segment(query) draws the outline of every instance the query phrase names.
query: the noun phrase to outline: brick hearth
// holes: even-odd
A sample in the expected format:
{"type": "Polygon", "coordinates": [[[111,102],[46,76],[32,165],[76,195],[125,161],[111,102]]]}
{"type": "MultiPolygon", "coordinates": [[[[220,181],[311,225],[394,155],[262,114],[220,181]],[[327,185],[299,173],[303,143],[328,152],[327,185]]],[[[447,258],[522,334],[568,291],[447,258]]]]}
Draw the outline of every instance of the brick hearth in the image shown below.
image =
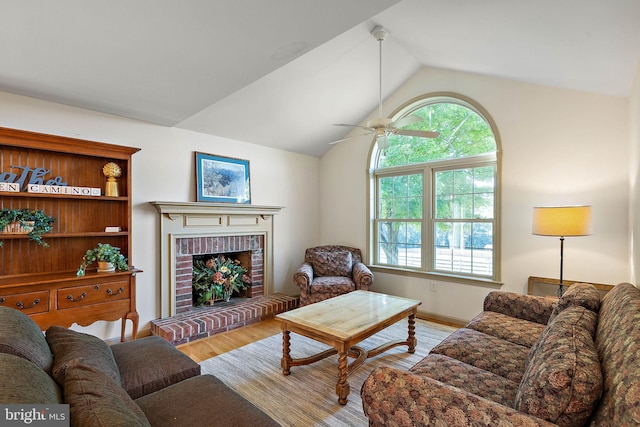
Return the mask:
{"type": "Polygon", "coordinates": [[[151,321],[151,332],[176,345],[182,344],[261,321],[297,307],[299,302],[296,298],[280,294],[271,294],[273,295],[260,296],[244,299],[235,299],[229,302],[216,302],[212,307],[193,308],[188,312],[157,320],[151,321]]]}

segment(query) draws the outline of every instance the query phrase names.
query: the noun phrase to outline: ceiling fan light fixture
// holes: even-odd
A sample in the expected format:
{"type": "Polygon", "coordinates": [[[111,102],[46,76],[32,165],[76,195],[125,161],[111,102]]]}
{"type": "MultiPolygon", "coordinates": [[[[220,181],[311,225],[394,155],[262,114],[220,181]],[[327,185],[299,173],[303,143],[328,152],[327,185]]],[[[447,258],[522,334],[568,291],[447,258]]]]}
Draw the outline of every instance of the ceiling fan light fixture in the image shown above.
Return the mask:
{"type": "Polygon", "coordinates": [[[386,151],[389,147],[389,142],[386,133],[382,133],[377,136],[377,140],[378,149],[382,151],[386,151]]]}

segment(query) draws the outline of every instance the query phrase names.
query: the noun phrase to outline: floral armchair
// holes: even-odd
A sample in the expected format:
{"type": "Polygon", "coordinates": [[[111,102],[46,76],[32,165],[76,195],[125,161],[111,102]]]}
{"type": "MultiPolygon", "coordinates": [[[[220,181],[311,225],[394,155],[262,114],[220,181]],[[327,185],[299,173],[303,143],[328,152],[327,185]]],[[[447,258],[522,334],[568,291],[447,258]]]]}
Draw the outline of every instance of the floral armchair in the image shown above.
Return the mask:
{"type": "Polygon", "coordinates": [[[309,248],[305,251],[305,261],[298,269],[294,275],[294,282],[300,289],[300,306],[311,304],[356,290],[367,290],[374,282],[373,274],[367,266],[362,263],[361,251],[357,248],[335,245],[328,245],[309,248]]]}

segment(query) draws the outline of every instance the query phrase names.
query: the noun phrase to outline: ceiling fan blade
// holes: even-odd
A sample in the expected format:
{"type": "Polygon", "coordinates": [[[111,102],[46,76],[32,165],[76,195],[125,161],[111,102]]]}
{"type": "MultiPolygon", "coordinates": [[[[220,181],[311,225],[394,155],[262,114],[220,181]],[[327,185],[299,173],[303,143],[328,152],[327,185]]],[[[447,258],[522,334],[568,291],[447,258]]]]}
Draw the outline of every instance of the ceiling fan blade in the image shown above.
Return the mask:
{"type": "Polygon", "coordinates": [[[362,135],[349,136],[335,141],[329,143],[329,145],[333,145],[344,141],[361,137],[370,135],[373,133],[369,132],[371,133],[360,134],[362,135]]]}
{"type": "Polygon", "coordinates": [[[410,116],[403,117],[389,124],[393,127],[396,128],[400,128],[413,124],[418,123],[423,121],[423,119],[418,116],[414,115],[408,115],[410,116]]]}
{"type": "Polygon", "coordinates": [[[415,137],[432,138],[436,138],[441,134],[438,132],[414,130],[396,129],[398,130],[394,130],[394,133],[398,135],[411,136],[415,137]]]}
{"type": "Polygon", "coordinates": [[[341,123],[339,124],[334,124],[334,126],[354,127],[360,128],[368,130],[374,130],[370,128],[365,126],[353,124],[345,124],[341,123]]]}

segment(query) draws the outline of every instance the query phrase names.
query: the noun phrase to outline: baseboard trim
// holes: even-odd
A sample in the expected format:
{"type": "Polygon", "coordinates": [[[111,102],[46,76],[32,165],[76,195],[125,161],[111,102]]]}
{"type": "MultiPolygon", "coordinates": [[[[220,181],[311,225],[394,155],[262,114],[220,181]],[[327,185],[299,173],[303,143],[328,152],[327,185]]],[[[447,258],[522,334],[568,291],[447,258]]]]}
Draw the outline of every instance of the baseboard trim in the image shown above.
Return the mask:
{"type": "MultiPolygon", "coordinates": [[[[149,328],[138,331],[136,335],[136,339],[142,338],[145,337],[152,335],[150,330],[152,329],[149,328]]],[[[109,345],[113,345],[121,342],[119,337],[115,337],[113,338],[105,339],[104,341],[109,345]]],[[[126,335],[125,337],[125,341],[130,341],[131,339],[131,335],[126,335]]]]}
{"type": "Polygon", "coordinates": [[[456,327],[460,328],[469,322],[464,320],[448,316],[444,316],[437,314],[418,310],[416,317],[423,320],[430,321],[435,323],[439,323],[448,326],[456,327]]]}

